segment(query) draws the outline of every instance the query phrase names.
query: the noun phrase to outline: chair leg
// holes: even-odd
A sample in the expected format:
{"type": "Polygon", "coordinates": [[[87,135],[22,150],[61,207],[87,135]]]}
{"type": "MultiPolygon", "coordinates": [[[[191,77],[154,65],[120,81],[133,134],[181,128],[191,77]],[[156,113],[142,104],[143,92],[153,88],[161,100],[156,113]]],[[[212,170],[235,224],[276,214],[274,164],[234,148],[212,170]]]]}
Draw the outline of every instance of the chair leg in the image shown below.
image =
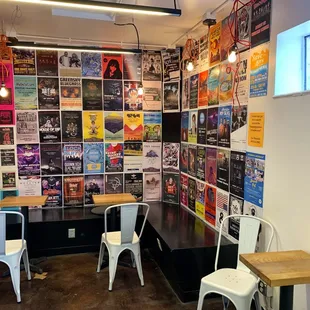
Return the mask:
{"type": "Polygon", "coordinates": [[[30,282],[31,278],[31,274],[29,260],[28,256],[28,252],[27,248],[26,248],[23,253],[22,255],[23,259],[23,261],[25,269],[27,276],[27,278],[30,282]]]}
{"type": "Polygon", "coordinates": [[[97,271],[98,273],[100,272],[103,259],[104,255],[105,247],[105,245],[102,241],[100,248],[99,256],[98,261],[97,271]]]}
{"type": "Polygon", "coordinates": [[[17,302],[19,303],[21,302],[20,285],[20,264],[21,263],[17,264],[17,260],[16,262],[12,264],[11,263],[9,267],[11,275],[11,278],[14,290],[15,293],[17,298],[17,302]]]}
{"type": "Polygon", "coordinates": [[[205,295],[204,291],[203,293],[200,287],[199,298],[197,308],[197,310],[202,310],[203,306],[203,304],[205,295]]]}
{"type": "Polygon", "coordinates": [[[144,286],[144,280],[142,268],[141,257],[140,251],[140,247],[139,245],[136,249],[136,251],[134,253],[135,260],[136,264],[139,277],[140,278],[141,286],[144,286]]]}
{"type": "Polygon", "coordinates": [[[118,259],[118,255],[116,255],[113,253],[109,253],[109,291],[112,291],[112,288],[115,277],[117,267],[118,259]]]}
{"type": "Polygon", "coordinates": [[[255,306],[256,310],[261,310],[260,300],[259,298],[259,294],[257,290],[256,293],[254,295],[255,306]]]}
{"type": "Polygon", "coordinates": [[[132,251],[130,251],[132,263],[132,267],[135,268],[136,268],[136,266],[134,254],[132,251]]]}
{"type": "Polygon", "coordinates": [[[227,297],[223,296],[222,295],[222,299],[224,310],[228,309],[230,302],[230,301],[227,297]]]}

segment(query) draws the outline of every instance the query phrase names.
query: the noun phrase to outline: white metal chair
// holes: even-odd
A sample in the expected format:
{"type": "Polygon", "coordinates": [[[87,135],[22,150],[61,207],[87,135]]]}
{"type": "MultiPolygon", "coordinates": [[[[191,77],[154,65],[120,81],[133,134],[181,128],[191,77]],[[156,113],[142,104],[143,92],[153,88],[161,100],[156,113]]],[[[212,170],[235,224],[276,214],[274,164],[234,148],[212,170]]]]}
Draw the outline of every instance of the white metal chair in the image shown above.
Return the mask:
{"type": "Polygon", "coordinates": [[[201,279],[201,283],[197,310],[201,310],[203,305],[204,298],[207,294],[214,293],[222,295],[223,299],[224,309],[227,309],[230,301],[234,304],[237,310],[250,310],[252,300],[254,297],[256,308],[260,310],[260,305],[258,291],[258,285],[259,279],[255,276],[251,274],[249,269],[239,260],[239,254],[248,253],[254,253],[255,251],[260,224],[263,223],[270,227],[270,239],[266,251],[268,252],[270,248],[274,233],[273,226],[268,222],[260,218],[246,215],[232,215],[225,217],[221,225],[220,230],[216,255],[215,264],[215,272],[201,279]],[[238,257],[237,269],[232,269],[226,268],[217,270],[219,254],[221,243],[222,230],[225,222],[231,218],[239,218],[240,222],[238,257]]]}
{"type": "Polygon", "coordinates": [[[21,257],[23,257],[23,260],[28,279],[31,280],[31,276],[28,255],[26,240],[24,240],[24,217],[21,213],[12,211],[0,211],[0,261],[6,264],[9,268],[13,285],[14,290],[17,297],[17,302],[21,302],[20,283],[20,265],[21,257]],[[15,240],[6,240],[6,216],[15,214],[21,218],[22,228],[21,235],[21,239],[15,240]]]}
{"type": "Polygon", "coordinates": [[[141,282],[141,286],[144,286],[144,282],[142,268],[140,250],[140,241],[149,211],[150,206],[145,203],[130,203],[126,204],[121,204],[108,207],[105,211],[105,233],[102,234],[100,250],[97,269],[97,272],[100,272],[101,267],[104,254],[105,246],[107,247],[109,254],[109,291],[112,291],[112,288],[115,277],[119,255],[126,249],[130,250],[134,257],[135,264],[137,268],[138,274],[141,282]],[[107,215],[110,209],[120,207],[121,227],[121,231],[107,232],[107,215]],[[139,205],[147,207],[143,224],[139,236],[135,233],[135,228],[139,205]]]}

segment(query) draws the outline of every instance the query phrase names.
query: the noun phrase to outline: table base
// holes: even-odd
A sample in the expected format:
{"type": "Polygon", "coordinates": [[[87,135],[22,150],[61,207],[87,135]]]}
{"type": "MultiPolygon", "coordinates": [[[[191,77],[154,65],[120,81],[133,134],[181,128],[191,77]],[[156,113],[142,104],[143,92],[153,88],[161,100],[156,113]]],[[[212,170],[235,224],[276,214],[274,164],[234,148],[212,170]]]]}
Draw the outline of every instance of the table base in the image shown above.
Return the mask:
{"type": "Polygon", "coordinates": [[[293,310],[293,306],[294,290],[294,286],[284,286],[280,287],[280,309],[283,310],[293,310]]]}

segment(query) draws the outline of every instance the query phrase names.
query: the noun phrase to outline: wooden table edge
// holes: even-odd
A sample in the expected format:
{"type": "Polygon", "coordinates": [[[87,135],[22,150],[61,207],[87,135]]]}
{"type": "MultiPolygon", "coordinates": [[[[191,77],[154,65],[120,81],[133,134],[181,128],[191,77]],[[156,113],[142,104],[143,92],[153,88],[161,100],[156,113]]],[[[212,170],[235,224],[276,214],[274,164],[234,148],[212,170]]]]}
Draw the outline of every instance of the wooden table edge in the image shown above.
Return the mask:
{"type": "Polygon", "coordinates": [[[4,208],[21,207],[25,207],[34,206],[45,205],[46,201],[47,201],[48,197],[47,195],[43,195],[41,196],[8,196],[4,198],[4,199],[0,201],[0,208],[4,208]],[[43,200],[38,203],[37,202],[33,203],[27,202],[27,205],[26,205],[19,203],[13,202],[15,201],[10,202],[6,202],[6,200],[8,200],[12,199],[12,197],[16,199],[20,199],[28,197],[27,198],[27,200],[31,199],[41,199],[43,200]]]}

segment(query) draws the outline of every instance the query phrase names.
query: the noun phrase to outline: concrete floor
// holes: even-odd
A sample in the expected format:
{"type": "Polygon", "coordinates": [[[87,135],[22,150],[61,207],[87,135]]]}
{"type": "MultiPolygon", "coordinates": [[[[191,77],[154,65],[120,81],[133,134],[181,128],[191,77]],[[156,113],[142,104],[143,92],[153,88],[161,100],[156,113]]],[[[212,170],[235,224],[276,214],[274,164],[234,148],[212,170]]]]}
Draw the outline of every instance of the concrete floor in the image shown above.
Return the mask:
{"type": "MultiPolygon", "coordinates": [[[[182,304],[175,295],[156,264],[150,260],[143,260],[143,267],[145,283],[145,287],[141,288],[136,269],[122,267],[118,267],[112,293],[108,291],[108,268],[103,269],[100,274],[96,273],[97,255],[92,253],[87,254],[71,255],[51,257],[40,265],[48,274],[46,279],[42,280],[36,279],[29,281],[26,280],[25,272],[22,272],[21,281],[22,304],[17,304],[10,277],[0,279],[0,310],[24,310],[28,309],[35,310],[43,309],[62,310],[108,309],[115,310],[131,310],[144,309],[156,310],[170,309],[175,310],[179,309],[190,310],[196,309],[197,303],[182,304]]],[[[204,309],[211,310],[218,310],[223,309],[221,299],[210,299],[205,301],[204,305],[204,309]]],[[[0,271],[5,270],[5,266],[0,263],[0,271]]],[[[229,309],[235,309],[232,305],[229,309]]]]}

